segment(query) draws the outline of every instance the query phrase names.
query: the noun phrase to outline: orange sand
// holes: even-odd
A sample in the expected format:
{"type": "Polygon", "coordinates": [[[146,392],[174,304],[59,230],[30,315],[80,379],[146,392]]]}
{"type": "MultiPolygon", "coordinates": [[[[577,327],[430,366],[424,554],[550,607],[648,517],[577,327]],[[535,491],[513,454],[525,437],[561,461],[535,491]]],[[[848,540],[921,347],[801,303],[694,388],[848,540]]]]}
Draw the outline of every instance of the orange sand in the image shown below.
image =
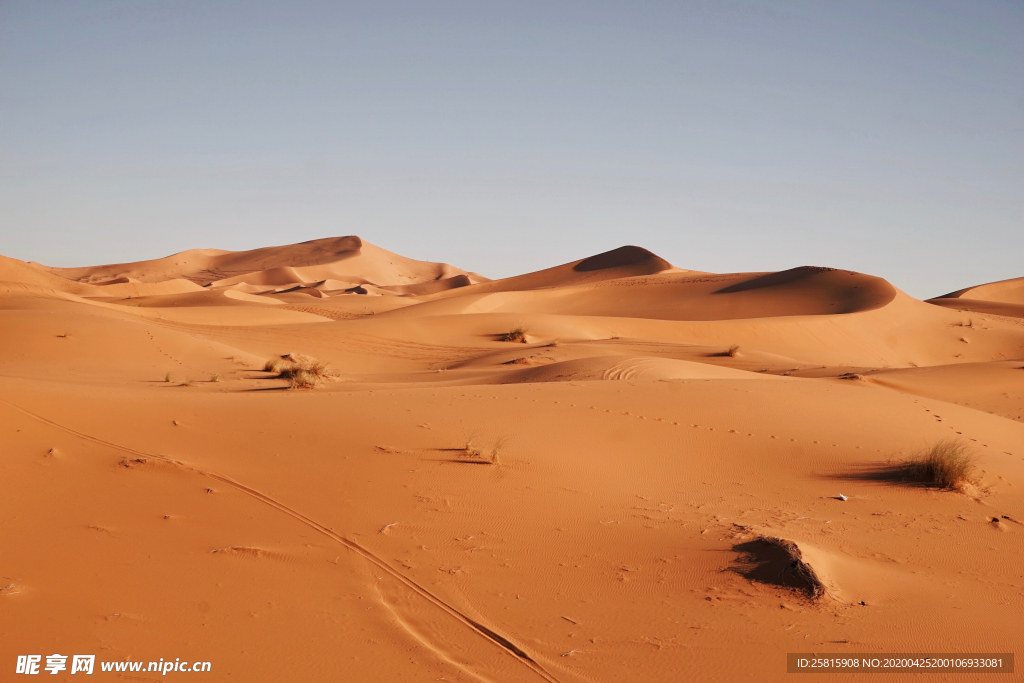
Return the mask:
{"type": "MultiPolygon", "coordinates": [[[[971,288],[925,304],[877,277],[822,268],[721,275],[682,270],[635,246],[539,272],[495,281],[445,265],[414,261],[347,237],[245,252],[199,250],[141,263],[60,270],[0,257],[0,529],[0,660],[8,673],[17,654],[96,653],[101,660],[182,657],[213,662],[207,681],[551,681],[570,682],[784,680],[786,652],[1024,652],[1024,358],[1023,279],[971,288]],[[872,475],[881,467],[949,437],[962,438],[978,456],[973,480],[961,493],[913,486],[872,475]],[[780,567],[746,552],[758,534],[793,540],[821,578],[826,592],[817,600],[778,581],[780,567]],[[316,390],[294,390],[262,369],[264,360],[293,352],[329,360],[339,376],[316,390]],[[517,325],[525,328],[525,343],[498,340],[517,325]]],[[[842,680],[911,680],[909,675],[842,675],[842,680]]]]}

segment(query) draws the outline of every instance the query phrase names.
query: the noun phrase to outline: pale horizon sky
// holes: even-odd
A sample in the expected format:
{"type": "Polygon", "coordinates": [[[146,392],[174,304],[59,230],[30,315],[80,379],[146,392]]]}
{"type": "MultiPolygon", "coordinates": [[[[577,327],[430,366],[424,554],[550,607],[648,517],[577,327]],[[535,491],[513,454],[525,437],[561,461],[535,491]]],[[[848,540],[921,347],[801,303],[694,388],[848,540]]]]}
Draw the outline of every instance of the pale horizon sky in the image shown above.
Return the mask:
{"type": "Polygon", "coordinates": [[[192,248],[246,249],[351,234],[410,258],[445,262],[495,278],[545,268],[627,244],[644,246],[682,268],[719,272],[772,271],[803,265],[831,266],[878,275],[920,299],[1024,273],[1024,4],[1018,0],[862,2],[514,2],[110,1],[76,3],[0,0],[0,254],[61,267],[150,259],[192,248]]]}

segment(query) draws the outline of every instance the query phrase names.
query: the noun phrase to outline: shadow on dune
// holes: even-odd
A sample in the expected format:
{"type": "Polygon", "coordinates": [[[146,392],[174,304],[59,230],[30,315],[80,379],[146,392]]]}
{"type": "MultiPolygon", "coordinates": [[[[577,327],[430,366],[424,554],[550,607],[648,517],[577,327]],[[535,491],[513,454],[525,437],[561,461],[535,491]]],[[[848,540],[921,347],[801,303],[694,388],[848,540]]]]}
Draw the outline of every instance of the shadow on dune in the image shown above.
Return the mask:
{"type": "Polygon", "coordinates": [[[760,275],[741,281],[714,291],[712,295],[739,295],[738,300],[753,297],[747,303],[756,302],[777,309],[775,314],[848,313],[877,309],[893,301],[897,294],[896,288],[883,279],[854,272],[822,267],[804,266],[779,272],[760,275]],[[787,306],[779,307],[782,302],[789,302],[787,306]],[[784,311],[788,307],[792,312],[784,311]]]}
{"type": "Polygon", "coordinates": [[[835,269],[823,267],[803,266],[787,270],[760,276],[717,290],[714,294],[725,294],[779,286],[799,281],[816,274],[835,271],[835,269]]]}
{"type": "Polygon", "coordinates": [[[863,481],[880,482],[898,486],[908,486],[918,488],[936,488],[935,484],[922,479],[917,472],[917,468],[911,463],[907,462],[891,461],[892,462],[864,464],[828,478],[849,481],[863,481]]]}

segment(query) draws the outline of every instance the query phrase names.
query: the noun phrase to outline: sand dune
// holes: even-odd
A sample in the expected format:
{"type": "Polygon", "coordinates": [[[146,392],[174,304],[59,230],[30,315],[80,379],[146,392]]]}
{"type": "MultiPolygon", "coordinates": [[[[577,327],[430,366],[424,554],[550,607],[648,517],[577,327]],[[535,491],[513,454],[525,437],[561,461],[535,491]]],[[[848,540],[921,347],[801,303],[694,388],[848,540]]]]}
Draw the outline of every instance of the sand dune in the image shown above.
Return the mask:
{"type": "Polygon", "coordinates": [[[870,381],[908,393],[929,397],[987,412],[1013,420],[1024,421],[1024,383],[1022,363],[1018,360],[943,365],[925,368],[898,369],[878,371],[865,375],[870,381]]]}
{"type": "Polygon", "coordinates": [[[188,655],[214,663],[209,680],[279,681],[404,680],[583,682],[785,680],[785,652],[1012,652],[1020,642],[1024,503],[1024,320],[946,304],[1019,306],[1017,280],[954,292],[933,305],[912,298],[879,277],[812,266],[775,273],[712,274],[681,270],[642,248],[627,247],[534,273],[493,281],[440,264],[412,261],[350,237],[242,252],[195,250],[151,262],[53,270],[0,257],[0,427],[5,448],[0,489],[4,558],[0,591],[0,648],[9,659],[45,647],[141,660],[188,655]],[[961,440],[976,466],[958,491],[907,480],[901,462],[947,439],[961,440]],[[329,362],[330,374],[316,390],[295,389],[263,363],[303,355],[329,362]]]}
{"type": "Polygon", "coordinates": [[[521,284],[506,283],[505,279],[442,293],[443,298],[425,297],[434,301],[417,310],[439,314],[456,312],[521,312],[676,320],[727,320],[795,315],[830,315],[876,309],[895,299],[896,289],[882,279],[844,271],[806,267],[773,274],[695,275],[685,271],[642,276],[611,277],[583,284],[539,287],[537,289],[510,289],[521,284]]]}
{"type": "Polygon", "coordinates": [[[405,294],[417,296],[427,295],[473,285],[473,281],[468,275],[460,274],[448,278],[410,285],[396,285],[386,286],[382,288],[399,294],[405,294]]]}
{"type": "Polygon", "coordinates": [[[0,255],[0,283],[9,287],[13,285],[27,285],[45,290],[50,290],[86,296],[91,295],[101,295],[102,290],[89,285],[70,281],[27,263],[0,255]]]}
{"type": "Polygon", "coordinates": [[[411,284],[442,279],[462,274],[479,281],[481,276],[466,273],[449,265],[412,260],[376,247],[354,236],[315,240],[298,244],[236,252],[211,249],[197,249],[150,261],[85,268],[47,268],[49,272],[71,280],[95,282],[121,278],[132,278],[142,282],[160,282],[181,277],[201,285],[229,285],[243,282],[253,285],[283,285],[331,278],[349,281],[364,281],[382,285],[411,284]]]}
{"type": "Polygon", "coordinates": [[[495,281],[482,282],[471,287],[437,293],[434,298],[445,298],[451,296],[462,296],[501,292],[526,291],[546,288],[588,283],[627,277],[680,270],[644,248],[632,246],[625,246],[614,250],[545,270],[495,281]]]}
{"type": "MultiPolygon", "coordinates": [[[[219,306],[239,306],[248,305],[273,306],[282,305],[282,302],[270,297],[256,295],[236,289],[208,290],[188,282],[194,288],[181,292],[129,296],[117,299],[103,299],[111,303],[116,303],[132,308],[169,308],[219,306]]],[[[157,286],[168,283],[156,283],[157,286]]]]}
{"type": "Polygon", "coordinates": [[[939,298],[955,298],[1024,305],[1024,277],[1020,277],[967,288],[947,294],[939,298]]]}
{"type": "Polygon", "coordinates": [[[970,311],[1010,317],[1024,318],[1024,278],[1016,278],[963,289],[927,301],[933,304],[962,311],[970,311]]]}
{"type": "Polygon", "coordinates": [[[115,280],[96,284],[103,287],[103,294],[112,297],[142,297],[181,294],[191,292],[201,292],[203,288],[188,280],[179,278],[153,283],[128,282],[129,278],[119,278],[115,280]]]}

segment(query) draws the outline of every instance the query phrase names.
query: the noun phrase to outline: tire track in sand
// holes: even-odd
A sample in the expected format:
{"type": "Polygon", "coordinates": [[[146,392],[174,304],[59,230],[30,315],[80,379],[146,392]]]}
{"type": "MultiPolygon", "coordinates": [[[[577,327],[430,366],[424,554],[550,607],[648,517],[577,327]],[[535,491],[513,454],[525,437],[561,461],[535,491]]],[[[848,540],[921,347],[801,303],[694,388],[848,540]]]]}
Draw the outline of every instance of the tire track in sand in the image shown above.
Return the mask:
{"type": "Polygon", "coordinates": [[[92,443],[137,456],[150,458],[171,464],[183,470],[216,480],[254,498],[267,505],[294,518],[312,529],[344,546],[387,573],[414,592],[504,651],[549,683],[562,683],[558,679],[520,647],[508,638],[469,617],[418,583],[394,569],[382,558],[360,544],[337,533],[331,529],[261,492],[219,473],[202,470],[164,455],[150,453],[104,440],[70,428],[1,398],[1,403],[38,421],[92,443]]]}

